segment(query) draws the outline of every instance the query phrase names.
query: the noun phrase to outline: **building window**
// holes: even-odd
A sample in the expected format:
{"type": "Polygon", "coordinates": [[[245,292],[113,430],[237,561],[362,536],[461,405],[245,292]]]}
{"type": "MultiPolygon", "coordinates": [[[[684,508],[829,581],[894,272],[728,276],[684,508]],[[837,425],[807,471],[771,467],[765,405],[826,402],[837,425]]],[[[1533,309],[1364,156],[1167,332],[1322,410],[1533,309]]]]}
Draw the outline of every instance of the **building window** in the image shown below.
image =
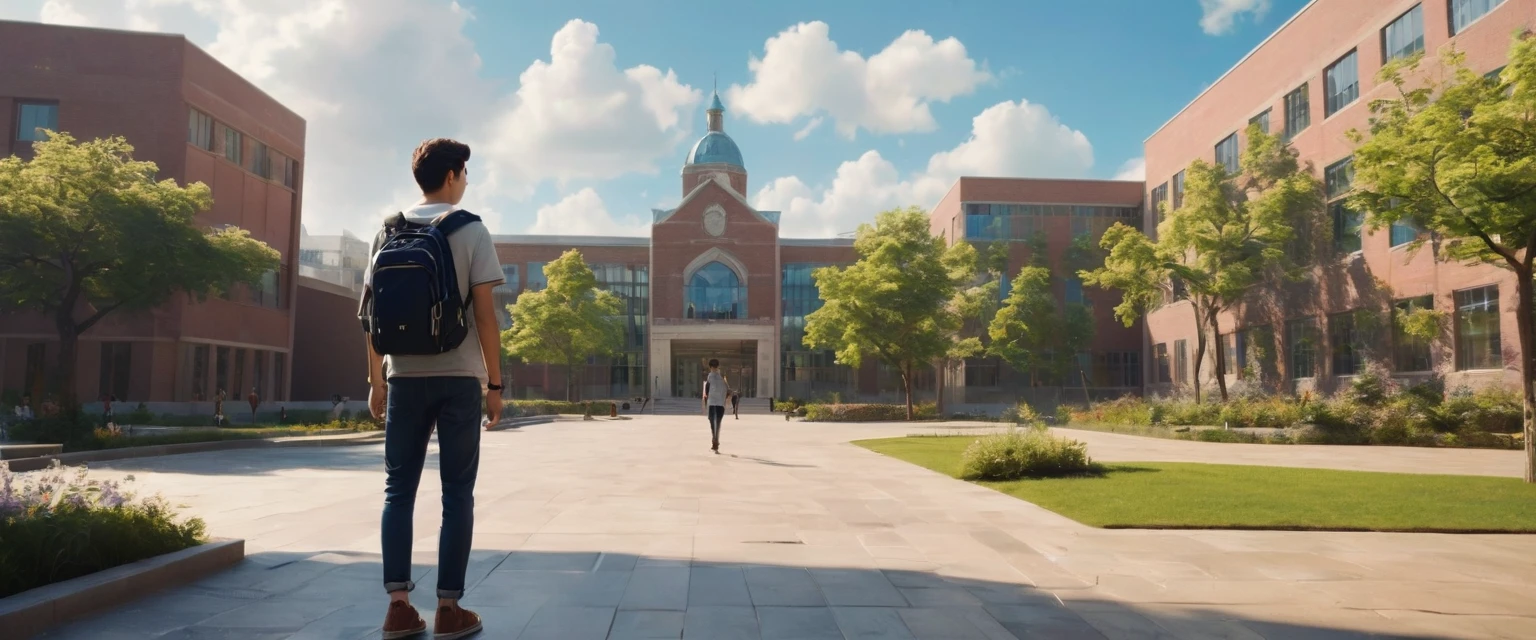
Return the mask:
{"type": "Polygon", "coordinates": [[[1457,35],[1469,25],[1502,4],[1505,0],[1449,0],[1451,36],[1457,35]]]}
{"type": "Polygon", "coordinates": [[[281,280],[279,272],[275,270],[270,270],[262,274],[256,286],[250,287],[251,302],[262,306],[274,308],[281,308],[281,280]]]}
{"type": "Polygon", "coordinates": [[[1407,57],[1423,51],[1425,45],[1422,4],[1414,7],[1384,28],[1382,34],[1384,60],[1389,61],[1407,57]]]}
{"type": "Polygon", "coordinates": [[[1175,383],[1179,385],[1184,385],[1188,383],[1189,379],[1189,364],[1187,344],[1187,340],[1180,339],[1175,341],[1175,354],[1174,369],[1175,383]]]}
{"type": "Polygon", "coordinates": [[[268,357],[268,352],[260,350],[253,350],[252,357],[253,378],[252,383],[253,391],[263,400],[269,400],[272,398],[266,396],[267,390],[266,370],[266,365],[268,357]]]}
{"type": "Polygon", "coordinates": [[[494,304],[501,330],[509,329],[512,322],[510,308],[515,302],[520,290],[520,286],[517,263],[500,265],[505,281],[493,289],[493,296],[494,304]]]}
{"type": "Polygon", "coordinates": [[[1391,222],[1390,229],[1390,239],[1392,247],[1401,246],[1412,242],[1418,239],[1420,231],[1413,223],[1405,221],[1391,222]]]}
{"type": "Polygon", "coordinates": [[[1094,375],[1093,380],[1094,386],[1128,388],[1141,386],[1141,372],[1140,353],[1134,351],[1120,352],[1097,353],[1094,357],[1094,375]]]}
{"type": "Polygon", "coordinates": [[[213,128],[214,124],[212,118],[199,110],[189,108],[188,135],[187,142],[193,146],[208,151],[213,151],[213,128]]]}
{"type": "Polygon", "coordinates": [[[1308,92],[1308,85],[1304,84],[1284,96],[1285,126],[1285,139],[1289,140],[1307,128],[1310,124],[1310,108],[1308,92]]]}
{"type": "Polygon", "coordinates": [[[1339,110],[1355,101],[1359,95],[1359,86],[1357,52],[1353,50],[1325,69],[1325,117],[1330,116],[1339,110]]]}
{"type": "Polygon", "coordinates": [[[527,276],[527,289],[530,291],[539,291],[547,288],[548,284],[544,271],[545,262],[529,262],[527,276]]]}
{"type": "Polygon", "coordinates": [[[711,262],[695,272],[690,279],[686,297],[684,314],[686,318],[701,319],[739,319],[745,317],[745,306],[746,292],[734,270],[719,262],[711,262]]]}
{"type": "Polygon", "coordinates": [[[281,181],[282,185],[291,189],[295,189],[298,171],[298,161],[292,158],[284,157],[283,171],[281,181]]]}
{"type": "Polygon", "coordinates": [[[1238,361],[1237,333],[1231,333],[1220,336],[1217,345],[1221,352],[1220,356],[1224,361],[1223,365],[1227,375],[1235,375],[1240,369],[1240,365],[1238,361]]]}
{"type": "Polygon", "coordinates": [[[1172,209],[1176,210],[1182,206],[1184,193],[1185,179],[1185,170],[1181,170],[1175,174],[1172,181],[1173,183],[1172,209]]]}
{"type": "Polygon", "coordinates": [[[1502,368],[1503,364],[1500,335],[1499,294],[1496,284],[1484,287],[1455,292],[1456,314],[1456,369],[1461,370],[1502,368]]]}
{"type": "Polygon", "coordinates": [[[985,204],[969,203],[966,207],[965,226],[965,238],[975,240],[1002,240],[1009,238],[1008,227],[1009,205],[997,204],[985,204]]]}
{"type": "Polygon", "coordinates": [[[1065,278],[1064,301],[1068,304],[1088,304],[1084,295],[1081,280],[1075,276],[1065,278]]]}
{"type": "Polygon", "coordinates": [[[287,400],[287,389],[285,376],[286,372],[286,353],[273,353],[273,383],[272,400],[277,401],[287,400]]]}
{"type": "Polygon", "coordinates": [[[1355,375],[1361,371],[1365,363],[1366,351],[1373,341],[1365,328],[1360,326],[1355,312],[1340,313],[1328,316],[1328,328],[1332,359],[1332,374],[1338,376],[1355,375]]]}
{"type": "Polygon", "coordinates": [[[1422,309],[1427,310],[1433,308],[1433,296],[1426,295],[1394,302],[1393,334],[1394,356],[1394,369],[1403,372],[1428,371],[1432,370],[1430,341],[1411,336],[1404,332],[1399,317],[1422,309]]]}
{"type": "Polygon", "coordinates": [[[47,140],[44,131],[58,131],[58,105],[54,103],[28,102],[19,102],[17,109],[17,125],[16,142],[38,142],[47,140]]]}
{"type": "Polygon", "coordinates": [[[1266,134],[1270,133],[1270,121],[1271,109],[1266,109],[1249,120],[1250,125],[1257,124],[1260,130],[1266,134]]]}
{"type": "Polygon", "coordinates": [[[208,345],[198,345],[192,348],[191,378],[192,382],[191,389],[193,401],[205,401],[209,396],[207,385],[208,364],[210,348],[208,345]]]}
{"type": "Polygon", "coordinates": [[[223,154],[226,159],[238,165],[242,165],[242,134],[238,131],[224,126],[223,145],[224,143],[223,154]]]}
{"type": "Polygon", "coordinates": [[[270,174],[270,159],[268,153],[268,147],[263,143],[252,139],[249,144],[251,152],[248,164],[246,168],[252,173],[265,179],[270,174]]]}
{"type": "Polygon", "coordinates": [[[1325,168],[1325,189],[1327,197],[1331,199],[1329,210],[1333,225],[1334,248],[1342,255],[1360,251],[1362,247],[1361,229],[1363,217],[1357,212],[1350,209],[1343,197],[1349,193],[1352,188],[1353,166],[1351,155],[1325,168]]]}
{"type": "Polygon", "coordinates": [[[1169,355],[1166,343],[1157,343],[1154,348],[1156,370],[1154,375],[1157,383],[1164,384],[1171,382],[1169,355]]]}
{"type": "Polygon", "coordinates": [[[26,392],[34,396],[34,406],[39,403],[45,389],[46,373],[46,343],[39,342],[27,344],[25,354],[24,388],[26,392]]]}
{"type": "Polygon", "coordinates": [[[1358,252],[1362,250],[1362,216],[1346,206],[1346,201],[1340,200],[1329,205],[1333,225],[1334,245],[1336,251],[1342,255],[1358,252]]]}
{"type": "Polygon", "coordinates": [[[1152,189],[1150,196],[1150,212],[1155,215],[1160,219],[1163,212],[1162,206],[1166,203],[1168,196],[1168,183],[1165,182],[1152,189]]]}
{"type": "Polygon", "coordinates": [[[1290,376],[1294,379],[1313,378],[1316,374],[1316,356],[1320,337],[1315,320],[1311,318],[1304,318],[1287,321],[1287,344],[1289,355],[1288,365],[1290,376]]]}
{"type": "Polygon", "coordinates": [[[227,389],[228,393],[229,399],[238,402],[245,397],[247,388],[245,376],[246,372],[246,360],[247,350],[242,348],[238,348],[234,350],[234,360],[232,376],[233,380],[232,388],[227,389]]]}
{"type": "Polygon", "coordinates": [[[1081,217],[1071,217],[1070,228],[1071,234],[1074,239],[1091,235],[1092,231],[1092,226],[1089,218],[1081,217]]]}
{"type": "Polygon", "coordinates": [[[114,396],[120,399],[127,399],[129,392],[129,386],[131,367],[131,343],[123,342],[102,342],[101,347],[101,355],[99,369],[99,393],[103,396],[114,396]]]}
{"type": "Polygon", "coordinates": [[[1233,133],[1226,137],[1215,146],[1215,161],[1217,165],[1224,167],[1229,174],[1234,174],[1238,172],[1240,164],[1239,157],[1240,150],[1237,134],[1233,133]]]}
{"type": "Polygon", "coordinates": [[[229,368],[231,347],[217,347],[215,351],[215,387],[214,392],[224,391],[227,392],[229,388],[229,368]]]}

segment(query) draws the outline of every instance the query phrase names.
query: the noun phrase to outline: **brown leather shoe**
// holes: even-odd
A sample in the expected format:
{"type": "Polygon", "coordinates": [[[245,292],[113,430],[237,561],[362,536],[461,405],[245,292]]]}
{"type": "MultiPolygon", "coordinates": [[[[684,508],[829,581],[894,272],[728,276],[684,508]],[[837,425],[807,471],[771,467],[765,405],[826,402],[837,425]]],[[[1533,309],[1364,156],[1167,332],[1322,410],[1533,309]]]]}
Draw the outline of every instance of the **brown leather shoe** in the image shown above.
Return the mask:
{"type": "Polygon", "coordinates": [[[482,630],[482,624],[480,616],[455,604],[450,606],[440,606],[437,611],[433,627],[435,640],[454,640],[472,635],[482,630]]]}
{"type": "Polygon", "coordinates": [[[425,621],[420,617],[415,608],[405,601],[391,601],[382,630],[382,640],[394,640],[411,637],[427,631],[425,621]]]}

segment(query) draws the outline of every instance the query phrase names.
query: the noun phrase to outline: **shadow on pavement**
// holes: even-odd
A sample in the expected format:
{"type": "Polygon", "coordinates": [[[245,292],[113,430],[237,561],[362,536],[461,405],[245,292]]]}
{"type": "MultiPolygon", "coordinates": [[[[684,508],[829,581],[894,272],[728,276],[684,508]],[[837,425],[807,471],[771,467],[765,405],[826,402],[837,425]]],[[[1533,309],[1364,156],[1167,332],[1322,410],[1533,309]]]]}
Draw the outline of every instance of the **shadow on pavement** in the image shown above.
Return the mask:
{"type": "MultiPolygon", "coordinates": [[[[1020,574],[1019,584],[941,575],[926,570],[894,570],[797,564],[788,555],[779,563],[710,562],[648,554],[595,550],[563,552],[479,549],[471,554],[464,605],[481,613],[487,626],[480,638],[588,640],[648,638],[799,640],[950,638],[988,640],[1012,638],[1091,639],[1140,638],[1342,639],[1388,637],[1370,633],[1389,621],[1371,612],[1358,612],[1358,620],[1333,626],[1234,614],[1201,604],[1138,606],[1093,593],[1094,587],[1039,589],[1020,574]]],[[[45,638],[176,639],[357,639],[378,637],[386,602],[377,553],[332,551],[311,553],[263,552],[216,576],[50,632],[45,638]]],[[[419,587],[413,600],[430,623],[436,582],[435,551],[418,549],[413,576],[419,587]]],[[[786,555],[808,547],[789,545],[786,555]]],[[[1393,634],[1398,638],[1435,638],[1393,634]]]]}

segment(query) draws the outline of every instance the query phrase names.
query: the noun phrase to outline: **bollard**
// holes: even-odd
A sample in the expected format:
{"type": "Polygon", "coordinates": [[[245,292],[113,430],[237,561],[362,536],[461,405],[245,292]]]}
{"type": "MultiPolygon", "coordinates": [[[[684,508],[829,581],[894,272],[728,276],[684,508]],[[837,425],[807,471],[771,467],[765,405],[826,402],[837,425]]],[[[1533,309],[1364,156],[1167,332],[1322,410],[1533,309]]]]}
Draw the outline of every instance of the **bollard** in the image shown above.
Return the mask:
{"type": "Polygon", "coordinates": [[[618,417],[617,409],[617,405],[614,403],[610,403],[610,417],[614,418],[618,417]]]}

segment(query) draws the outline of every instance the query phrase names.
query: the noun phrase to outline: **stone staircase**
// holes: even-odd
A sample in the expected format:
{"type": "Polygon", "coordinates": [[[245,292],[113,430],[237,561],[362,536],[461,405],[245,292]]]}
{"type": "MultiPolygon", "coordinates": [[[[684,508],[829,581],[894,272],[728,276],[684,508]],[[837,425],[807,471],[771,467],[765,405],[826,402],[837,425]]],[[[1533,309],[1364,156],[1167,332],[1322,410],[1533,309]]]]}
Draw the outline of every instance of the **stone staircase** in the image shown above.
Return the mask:
{"type": "MultiPolygon", "coordinates": [[[[660,415],[681,415],[702,416],[700,400],[696,398],[656,398],[644,413],[660,415]]],[[[767,415],[772,413],[769,398],[743,398],[740,400],[739,415],[767,415]]],[[[729,405],[726,413],[730,414],[729,405]]]]}

